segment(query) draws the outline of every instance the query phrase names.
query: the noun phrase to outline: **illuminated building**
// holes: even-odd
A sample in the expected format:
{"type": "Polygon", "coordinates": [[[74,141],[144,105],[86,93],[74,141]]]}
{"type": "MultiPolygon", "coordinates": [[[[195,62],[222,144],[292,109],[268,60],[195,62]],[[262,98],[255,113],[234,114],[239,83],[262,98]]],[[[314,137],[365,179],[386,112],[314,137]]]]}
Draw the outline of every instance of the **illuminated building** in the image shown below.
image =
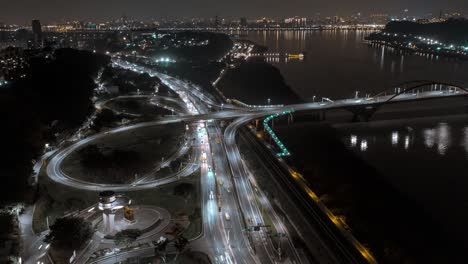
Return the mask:
{"type": "Polygon", "coordinates": [[[41,24],[39,20],[33,20],[32,23],[32,28],[34,39],[33,38],[35,46],[38,47],[42,47],[42,40],[43,42],[42,35],[42,29],[41,24]]]}
{"type": "Polygon", "coordinates": [[[127,197],[119,195],[115,195],[114,191],[104,191],[99,193],[99,202],[98,206],[101,211],[103,211],[103,217],[104,233],[110,234],[114,232],[115,220],[115,214],[117,210],[129,205],[132,202],[127,197]]]}

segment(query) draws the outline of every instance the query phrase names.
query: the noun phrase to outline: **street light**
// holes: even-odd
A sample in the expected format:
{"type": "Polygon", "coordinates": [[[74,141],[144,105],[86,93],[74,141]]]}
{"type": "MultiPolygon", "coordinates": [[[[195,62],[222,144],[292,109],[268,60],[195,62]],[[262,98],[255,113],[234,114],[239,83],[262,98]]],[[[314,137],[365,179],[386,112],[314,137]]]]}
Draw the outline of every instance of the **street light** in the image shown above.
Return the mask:
{"type": "Polygon", "coordinates": [[[268,101],[268,105],[270,105],[271,99],[269,98],[266,100],[268,101]]]}

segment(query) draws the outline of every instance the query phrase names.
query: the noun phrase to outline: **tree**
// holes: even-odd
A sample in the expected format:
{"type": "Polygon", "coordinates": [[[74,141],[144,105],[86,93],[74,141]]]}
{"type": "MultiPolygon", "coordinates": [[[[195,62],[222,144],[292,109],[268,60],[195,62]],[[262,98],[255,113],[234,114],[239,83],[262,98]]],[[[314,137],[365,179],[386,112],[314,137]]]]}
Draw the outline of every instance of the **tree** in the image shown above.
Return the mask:
{"type": "Polygon", "coordinates": [[[189,240],[182,235],[180,235],[176,240],[174,243],[174,245],[177,251],[177,253],[175,257],[176,260],[178,256],[178,255],[182,253],[187,247],[188,243],[189,245],[189,240]]]}
{"type": "Polygon", "coordinates": [[[106,108],[104,109],[103,109],[99,112],[94,120],[92,125],[91,128],[97,131],[99,131],[104,127],[110,127],[115,122],[120,121],[120,117],[113,112],[112,110],[106,108]]]}
{"type": "Polygon", "coordinates": [[[24,78],[15,79],[6,87],[2,87],[0,94],[0,112],[2,116],[2,128],[0,132],[0,144],[2,148],[0,155],[0,178],[2,182],[0,189],[0,199],[2,203],[18,201],[23,201],[32,194],[28,187],[33,164],[32,160],[37,159],[42,152],[45,143],[54,139],[52,135],[63,130],[78,127],[86,118],[93,108],[91,98],[95,84],[92,78],[98,75],[98,70],[110,62],[110,58],[106,56],[100,56],[91,52],[66,49],[59,49],[49,56],[25,56],[28,66],[24,71],[24,78]],[[50,126],[58,120],[58,125],[50,126]]]}
{"type": "Polygon", "coordinates": [[[49,234],[45,237],[44,241],[48,243],[52,243],[53,246],[66,249],[77,249],[84,245],[92,236],[93,232],[91,224],[80,217],[61,217],[63,218],[58,218],[52,226],[50,226],[50,230],[49,234]]]}
{"type": "Polygon", "coordinates": [[[153,241],[153,245],[155,245],[155,255],[160,257],[163,262],[166,263],[166,249],[169,242],[169,240],[165,239],[163,240],[157,241],[153,241]]]}
{"type": "Polygon", "coordinates": [[[181,183],[177,185],[176,185],[173,190],[173,194],[175,195],[184,197],[186,200],[194,191],[194,185],[190,183],[181,183]]]}
{"type": "Polygon", "coordinates": [[[125,244],[126,246],[127,247],[131,245],[142,233],[142,231],[138,229],[125,229],[127,230],[123,230],[117,233],[114,238],[115,242],[116,245],[120,245],[125,244]]]}
{"type": "Polygon", "coordinates": [[[28,188],[28,180],[32,171],[32,160],[38,156],[44,145],[42,135],[44,128],[34,110],[26,103],[16,96],[5,94],[0,94],[0,113],[2,113],[2,128],[0,131],[0,143],[2,150],[0,153],[0,178],[2,182],[0,189],[0,200],[3,203],[18,201],[23,201],[31,192],[28,188]]]}

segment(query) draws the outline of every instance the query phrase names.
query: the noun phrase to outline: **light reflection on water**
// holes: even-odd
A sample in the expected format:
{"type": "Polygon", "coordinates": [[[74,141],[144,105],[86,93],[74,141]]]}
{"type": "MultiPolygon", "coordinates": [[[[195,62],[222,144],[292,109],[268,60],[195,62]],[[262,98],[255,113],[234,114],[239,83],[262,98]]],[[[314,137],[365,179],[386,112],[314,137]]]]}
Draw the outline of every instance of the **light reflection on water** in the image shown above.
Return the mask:
{"type": "Polygon", "coordinates": [[[465,228],[468,220],[468,210],[460,210],[460,208],[468,208],[468,178],[465,174],[468,170],[468,115],[460,115],[459,116],[426,118],[390,121],[365,124],[337,126],[342,136],[342,142],[378,172],[384,179],[398,190],[419,203],[441,223],[442,228],[450,234],[459,237],[468,245],[468,232],[465,228]]]}
{"type": "MultiPolygon", "coordinates": [[[[407,127],[402,130],[394,130],[389,133],[385,132],[376,136],[375,134],[371,136],[367,133],[364,133],[360,135],[354,132],[347,137],[348,139],[344,141],[349,142],[348,146],[353,149],[363,152],[367,151],[370,148],[379,148],[389,143],[394,148],[405,150],[410,150],[415,146],[414,142],[423,142],[423,146],[428,150],[435,150],[439,155],[444,156],[453,144],[451,142],[457,140],[458,136],[454,136],[452,132],[453,128],[448,123],[440,122],[434,127],[419,128],[416,130],[410,127],[407,127]],[[385,136],[386,133],[389,136],[385,136]]],[[[457,128],[462,136],[460,138],[460,145],[464,150],[467,157],[468,157],[468,126],[457,128]]]]}
{"type": "MultiPolygon", "coordinates": [[[[363,42],[369,31],[344,31],[248,31],[246,38],[269,48],[268,52],[296,54],[302,52],[306,52],[305,60],[290,60],[286,58],[266,58],[268,62],[279,68],[288,85],[304,99],[309,99],[316,95],[337,99],[342,98],[348,98],[356,92],[375,94],[388,87],[406,81],[431,79],[448,82],[463,83],[468,82],[468,62],[446,58],[439,58],[406,54],[401,51],[386,47],[378,46],[369,46],[363,42]]],[[[240,34],[240,32],[231,32],[235,34],[240,34]]]]}
{"type": "Polygon", "coordinates": [[[466,153],[468,154],[468,127],[465,127],[464,130],[464,136],[463,141],[461,145],[463,146],[466,153]]]}
{"type": "Polygon", "coordinates": [[[392,146],[397,146],[398,144],[399,135],[398,137],[398,131],[394,131],[393,133],[392,131],[392,146]]]}

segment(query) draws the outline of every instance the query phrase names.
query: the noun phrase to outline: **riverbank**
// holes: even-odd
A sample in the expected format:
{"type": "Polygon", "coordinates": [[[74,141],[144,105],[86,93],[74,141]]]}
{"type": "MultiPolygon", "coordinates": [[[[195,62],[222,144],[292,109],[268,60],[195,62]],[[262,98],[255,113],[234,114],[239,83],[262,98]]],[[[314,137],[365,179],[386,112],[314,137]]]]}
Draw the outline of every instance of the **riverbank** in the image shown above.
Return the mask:
{"type": "Polygon", "coordinates": [[[431,48],[418,46],[414,45],[410,40],[396,41],[391,38],[385,38],[381,39],[373,38],[367,38],[365,42],[366,43],[373,47],[379,47],[383,46],[392,48],[398,50],[404,51],[406,53],[411,54],[415,54],[425,56],[441,56],[460,59],[464,60],[468,60],[468,52],[452,50],[445,50],[439,49],[439,50],[431,48]]]}
{"type": "Polygon", "coordinates": [[[382,31],[372,33],[365,39],[369,42],[407,51],[412,52],[440,56],[455,57],[461,59],[468,59],[468,38],[465,36],[468,31],[468,20],[451,18],[445,21],[432,23],[427,22],[395,21],[389,22],[382,31]]]}
{"type": "Polygon", "coordinates": [[[220,80],[217,84],[217,88],[228,98],[240,100],[244,103],[252,105],[283,104],[290,104],[297,103],[302,101],[299,97],[286,83],[279,69],[259,58],[250,58],[240,63],[236,68],[228,68],[220,80]]]}

